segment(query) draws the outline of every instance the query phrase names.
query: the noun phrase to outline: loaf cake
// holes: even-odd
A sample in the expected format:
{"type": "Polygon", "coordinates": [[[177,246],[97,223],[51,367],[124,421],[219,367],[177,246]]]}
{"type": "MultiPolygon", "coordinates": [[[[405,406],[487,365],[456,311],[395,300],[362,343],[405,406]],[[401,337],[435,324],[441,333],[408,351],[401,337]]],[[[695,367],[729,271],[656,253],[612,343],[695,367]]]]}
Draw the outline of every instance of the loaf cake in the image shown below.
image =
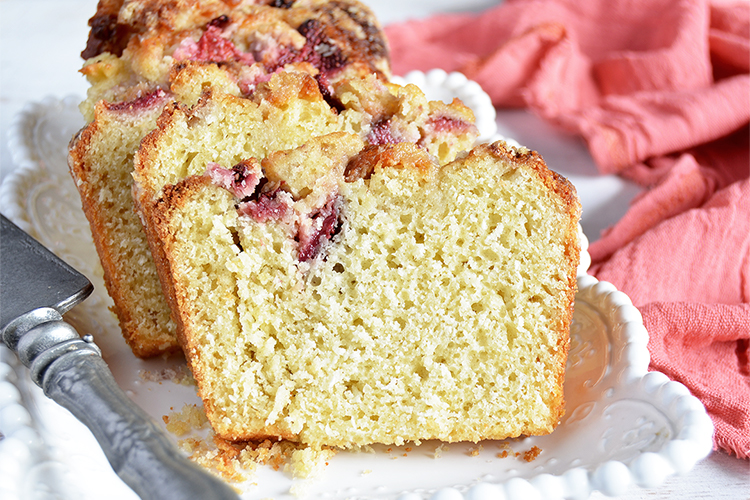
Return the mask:
{"type": "MultiPolygon", "coordinates": [[[[577,228],[580,206],[572,185],[548,169],[538,154],[500,142],[477,146],[443,166],[426,149],[410,143],[369,144],[358,134],[342,130],[314,137],[300,146],[258,155],[226,155],[228,141],[194,142],[197,135],[179,118],[164,123],[146,139],[136,158],[135,190],[153,248],[158,248],[157,266],[178,325],[178,334],[211,424],[219,437],[233,441],[283,439],[302,443],[315,450],[324,447],[351,448],[373,443],[396,444],[421,440],[474,441],[550,433],[563,413],[563,384],[579,254],[577,228]],[[188,159],[192,174],[175,179],[172,166],[188,159]],[[163,171],[164,185],[156,196],[148,184],[163,171]]],[[[217,116],[210,126],[217,131],[231,126],[217,116]]]]}
{"type": "Polygon", "coordinates": [[[147,357],[180,350],[168,305],[161,290],[147,239],[134,208],[131,191],[134,154],[163,111],[170,115],[175,102],[186,108],[196,104],[202,96],[221,95],[221,101],[246,101],[245,105],[257,113],[260,107],[283,122],[299,118],[299,133],[292,138],[264,134],[272,140],[250,154],[261,154],[273,147],[296,147],[313,135],[339,130],[355,131],[371,143],[408,141],[419,143],[446,162],[475,141],[476,133],[471,112],[460,104],[429,103],[415,86],[399,87],[388,83],[387,47],[379,26],[369,10],[355,1],[242,2],[213,0],[117,0],[100,1],[84,56],[88,58],[82,71],[92,84],[81,109],[89,123],[71,142],[68,165],[78,188],[103,268],[105,282],[126,341],[137,356],[147,357]]]}

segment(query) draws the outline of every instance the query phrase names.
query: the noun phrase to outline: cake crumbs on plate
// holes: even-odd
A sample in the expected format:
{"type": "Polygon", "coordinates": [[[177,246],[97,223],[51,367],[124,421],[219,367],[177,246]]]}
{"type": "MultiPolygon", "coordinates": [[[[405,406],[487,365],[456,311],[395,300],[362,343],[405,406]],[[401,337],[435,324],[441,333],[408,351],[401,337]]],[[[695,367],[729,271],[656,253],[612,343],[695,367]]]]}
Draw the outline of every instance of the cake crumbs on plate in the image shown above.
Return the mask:
{"type": "Polygon", "coordinates": [[[468,454],[473,457],[479,456],[480,453],[483,449],[483,445],[479,444],[475,447],[473,447],[469,448],[468,454]]]}
{"type": "Polygon", "coordinates": [[[542,451],[539,447],[535,446],[532,447],[532,448],[523,453],[523,459],[527,462],[531,462],[535,460],[542,451]]]}
{"type": "Polygon", "coordinates": [[[512,456],[516,458],[521,459],[527,462],[532,462],[542,453],[542,449],[537,446],[533,446],[530,449],[523,452],[517,452],[511,448],[509,444],[505,442],[500,444],[501,452],[496,453],[496,457],[502,459],[507,457],[512,456]]]}
{"type": "Polygon", "coordinates": [[[176,411],[168,415],[161,417],[166,425],[168,431],[176,436],[180,437],[184,436],[197,429],[205,429],[208,425],[208,420],[203,410],[196,405],[185,404],[181,411],[176,411]]]}
{"type": "MultiPolygon", "coordinates": [[[[184,438],[177,441],[180,449],[189,455],[190,459],[227,480],[235,482],[244,482],[250,479],[257,471],[258,466],[268,466],[277,471],[289,472],[296,478],[310,478],[319,475],[336,453],[333,448],[314,449],[308,446],[283,440],[273,440],[269,439],[259,442],[230,442],[216,436],[210,428],[203,408],[195,404],[185,404],[183,408],[162,417],[168,431],[178,437],[184,438]],[[201,432],[205,435],[207,430],[208,436],[199,437],[192,433],[201,432]]],[[[504,441],[500,446],[501,451],[495,455],[499,458],[507,458],[511,454],[528,462],[534,461],[542,451],[537,445],[524,452],[516,452],[504,441]]],[[[447,443],[441,443],[434,449],[434,458],[441,458],[444,452],[449,450],[447,443]]],[[[467,454],[473,457],[479,456],[484,446],[480,443],[469,448],[467,454]]],[[[392,455],[390,459],[396,459],[400,456],[407,457],[409,452],[413,451],[413,447],[406,447],[401,455],[392,455]]],[[[370,475],[373,471],[369,469],[362,471],[362,475],[370,475]]],[[[386,453],[391,454],[395,451],[393,447],[387,447],[386,453]]],[[[363,451],[374,451],[371,447],[363,451]]]]}
{"type": "Polygon", "coordinates": [[[249,474],[256,472],[258,466],[267,466],[276,471],[290,472],[296,478],[308,478],[318,476],[328,464],[330,459],[336,452],[332,449],[327,448],[319,450],[288,441],[265,440],[261,442],[243,442],[235,443],[224,440],[214,435],[212,440],[216,447],[215,453],[203,455],[202,460],[206,466],[217,468],[225,478],[237,481],[248,480],[249,474]]]}
{"type": "Polygon", "coordinates": [[[169,432],[178,437],[183,437],[178,442],[179,448],[188,454],[190,459],[202,466],[217,473],[227,480],[241,482],[248,480],[255,472],[258,466],[268,466],[276,470],[290,471],[294,477],[305,478],[317,475],[336,452],[330,448],[315,450],[307,446],[282,440],[266,440],[259,442],[231,442],[220,438],[213,433],[208,424],[208,420],[202,407],[195,404],[185,404],[182,409],[163,416],[162,418],[169,432]],[[200,437],[189,434],[208,429],[208,436],[200,437]]]}

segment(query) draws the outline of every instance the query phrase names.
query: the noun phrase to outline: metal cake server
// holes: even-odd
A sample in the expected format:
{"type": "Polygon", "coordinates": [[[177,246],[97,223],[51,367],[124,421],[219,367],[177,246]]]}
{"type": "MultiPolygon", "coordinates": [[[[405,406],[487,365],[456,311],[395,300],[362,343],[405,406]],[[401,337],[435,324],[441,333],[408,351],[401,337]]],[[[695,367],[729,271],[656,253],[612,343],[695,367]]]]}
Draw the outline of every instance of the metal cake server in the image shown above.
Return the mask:
{"type": "Polygon", "coordinates": [[[5,345],[17,354],[22,363],[30,369],[32,380],[41,387],[46,395],[67,409],[89,428],[97,439],[112,467],[122,480],[143,499],[174,500],[190,499],[211,500],[238,499],[238,495],[225,483],[185,458],[146,412],[134,404],[119,387],[90,336],[81,338],[74,328],[62,320],[62,315],[91,294],[94,289],[90,281],[0,214],[0,337],[5,345]]]}

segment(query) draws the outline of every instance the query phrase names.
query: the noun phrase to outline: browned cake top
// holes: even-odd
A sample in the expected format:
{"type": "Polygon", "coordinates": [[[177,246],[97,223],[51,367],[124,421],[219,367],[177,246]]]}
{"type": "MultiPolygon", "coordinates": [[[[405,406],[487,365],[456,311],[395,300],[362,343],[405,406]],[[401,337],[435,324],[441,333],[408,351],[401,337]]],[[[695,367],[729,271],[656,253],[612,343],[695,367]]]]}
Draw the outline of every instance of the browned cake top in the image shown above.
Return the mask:
{"type": "Polygon", "coordinates": [[[355,67],[367,73],[388,74],[388,50],[386,40],[376,19],[368,8],[353,0],[322,1],[318,0],[244,0],[100,0],[96,14],[88,21],[91,28],[86,48],[81,55],[87,59],[106,53],[121,57],[126,49],[134,53],[136,59],[153,57],[155,53],[172,56],[176,60],[196,60],[225,64],[261,62],[268,73],[291,63],[308,62],[326,74],[347,67],[355,67]]]}

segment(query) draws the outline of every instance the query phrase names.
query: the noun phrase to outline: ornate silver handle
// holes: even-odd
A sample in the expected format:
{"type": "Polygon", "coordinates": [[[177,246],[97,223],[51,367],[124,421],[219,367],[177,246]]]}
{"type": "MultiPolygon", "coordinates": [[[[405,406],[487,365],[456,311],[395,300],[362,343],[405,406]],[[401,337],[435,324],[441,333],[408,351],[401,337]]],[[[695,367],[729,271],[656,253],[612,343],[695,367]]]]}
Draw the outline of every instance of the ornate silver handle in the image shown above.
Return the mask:
{"type": "Polygon", "coordinates": [[[3,331],[2,340],[30,370],[32,379],[41,387],[46,395],[67,409],[90,429],[98,441],[115,472],[144,500],[178,500],[189,499],[212,500],[237,500],[238,496],[227,484],[186,459],[158,427],[151,417],[129,399],[116,383],[97,346],[88,338],[82,339],[73,327],[63,321],[62,316],[53,308],[41,308],[32,311],[11,322],[3,331]]]}

